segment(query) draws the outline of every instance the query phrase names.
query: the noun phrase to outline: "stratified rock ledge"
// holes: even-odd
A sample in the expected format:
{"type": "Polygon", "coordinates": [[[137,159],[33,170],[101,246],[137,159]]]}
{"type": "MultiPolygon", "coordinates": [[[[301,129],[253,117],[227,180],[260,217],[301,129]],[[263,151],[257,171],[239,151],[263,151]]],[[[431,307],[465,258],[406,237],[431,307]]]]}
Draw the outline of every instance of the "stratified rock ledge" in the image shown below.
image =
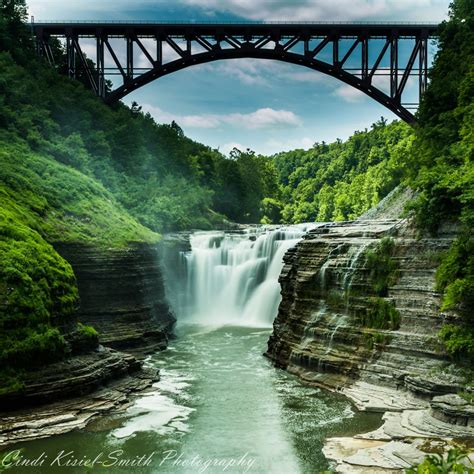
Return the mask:
{"type": "Polygon", "coordinates": [[[472,406],[456,395],[451,395],[435,397],[430,403],[415,398],[408,392],[375,386],[364,383],[356,383],[354,387],[343,391],[358,407],[368,411],[380,411],[383,407],[380,397],[383,393],[387,408],[383,418],[384,424],[376,430],[351,437],[326,439],[323,451],[326,458],[335,462],[334,470],[338,473],[397,473],[422,462],[428,452],[448,450],[451,441],[474,439],[474,432],[472,406]],[[440,414],[449,414],[450,422],[442,421],[440,414]]]}
{"type": "Polygon", "coordinates": [[[61,401],[31,410],[21,410],[0,414],[0,445],[4,447],[11,444],[43,438],[66,433],[74,430],[83,429],[100,415],[108,414],[109,415],[121,413],[130,405],[134,398],[148,389],[160,379],[157,369],[144,368],[120,379],[111,381],[108,385],[99,389],[88,395],[61,401]]]}
{"type": "Polygon", "coordinates": [[[284,267],[280,277],[282,299],[266,354],[276,366],[296,375],[306,384],[335,391],[348,397],[359,410],[384,413],[382,427],[372,432],[348,438],[333,438],[326,440],[324,455],[334,462],[333,471],[343,473],[397,473],[420,462],[431,451],[431,443],[437,444],[439,451],[447,450],[451,441],[474,440],[474,407],[455,393],[465,390],[466,379],[448,357],[438,337],[439,331],[447,317],[440,311],[440,296],[435,287],[436,256],[447,249],[456,235],[448,225],[436,238],[428,236],[420,238],[411,222],[393,217],[321,224],[308,233],[284,258],[284,267]],[[382,298],[397,309],[399,320],[396,328],[373,329],[363,322],[373,304],[374,290],[370,274],[366,267],[364,254],[367,249],[372,249],[385,237],[390,237],[393,244],[391,256],[397,268],[397,275],[382,298]]]}

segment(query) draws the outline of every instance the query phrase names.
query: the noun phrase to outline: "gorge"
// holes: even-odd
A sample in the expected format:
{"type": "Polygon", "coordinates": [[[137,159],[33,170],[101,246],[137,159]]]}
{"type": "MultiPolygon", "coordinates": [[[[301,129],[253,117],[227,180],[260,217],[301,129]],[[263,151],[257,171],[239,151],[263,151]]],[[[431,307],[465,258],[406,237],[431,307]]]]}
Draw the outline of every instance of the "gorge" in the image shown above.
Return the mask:
{"type": "MultiPolygon", "coordinates": [[[[123,449],[129,458],[153,453],[153,463],[142,472],[190,472],[193,458],[197,469],[207,464],[206,472],[222,472],[222,466],[212,462],[230,463],[229,472],[318,472],[332,467],[337,472],[398,472],[422,460],[432,446],[443,446],[450,437],[462,440],[474,437],[472,410],[453,396],[465,383],[462,374],[449,361],[436,339],[439,297],[433,289],[433,271],[428,269],[433,253],[447,247],[453,237],[448,228],[438,239],[416,240],[406,221],[390,217],[378,217],[373,212],[370,220],[293,226],[250,226],[231,231],[198,232],[166,237],[159,250],[162,276],[153,265],[143,275],[156,296],[163,295],[163,282],[177,318],[176,337],[165,352],[157,352],[163,340],[150,347],[152,332],[125,346],[124,334],[136,334],[136,329],[111,325],[102,344],[134,350],[141,345],[150,353],[145,363],[146,370],[160,370],[160,381],[149,382],[121,410],[107,410],[107,418],[88,408],[67,419],[51,420],[42,434],[34,429],[35,422],[16,413],[16,424],[1,433],[10,450],[22,447],[26,457],[33,458],[43,452],[53,454],[59,445],[89,458],[96,458],[98,444],[104,452],[123,449]],[[389,237],[395,242],[390,254],[397,260],[397,278],[391,281],[384,301],[391,301],[400,315],[393,327],[372,328],[364,321],[374,290],[367,266],[367,253],[389,237]],[[274,364],[301,378],[303,385],[291,375],[274,369],[262,356],[269,336],[267,356],[274,364]],[[50,434],[56,436],[36,441],[25,441],[50,434]],[[73,422],[75,415],[82,425],[73,422]]],[[[82,262],[77,273],[82,291],[81,278],[103,280],[92,271],[91,255],[82,251],[82,262]]],[[[109,274],[102,291],[100,308],[121,307],[116,295],[108,302],[102,298],[118,287],[109,274]]],[[[107,330],[107,313],[96,314],[87,305],[85,309],[107,330]]],[[[107,271],[120,266],[121,259],[108,260],[107,271]]],[[[388,204],[388,213],[397,207],[396,199],[388,204]]],[[[59,409],[71,411],[71,402],[59,409]]],[[[150,319],[149,328],[160,327],[150,319]]],[[[49,465],[37,472],[51,472],[49,465]]],[[[387,205],[380,213],[387,215],[387,205]]]]}
{"type": "MultiPolygon", "coordinates": [[[[25,0],[0,0],[0,471],[47,474],[51,472],[154,472],[360,473],[369,474],[469,472],[473,464],[474,416],[474,190],[474,74],[474,1],[453,0],[447,19],[436,28],[437,52],[430,69],[420,73],[419,93],[426,86],[414,125],[367,114],[365,104],[311,75],[292,74],[290,69],[254,68],[255,63],[228,59],[237,72],[209,64],[188,68],[196,82],[173,74],[172,94],[160,94],[159,109],[147,101],[106,104],[90,90],[90,84],[106,70],[102,32],[94,39],[99,64],[85,57],[70,68],[81,50],[66,24],[66,45],[58,38],[33,37],[25,0]],[[235,143],[240,132],[264,149],[263,128],[271,134],[276,153],[261,154],[235,143]],[[315,112],[314,97],[324,121],[335,120],[332,143],[321,127],[306,127],[308,138],[299,135],[315,112]],[[194,140],[192,127],[204,123],[212,147],[194,140]],[[226,126],[236,131],[223,147],[213,140],[226,126]],[[36,54],[48,46],[55,65],[36,54]]],[[[411,54],[399,54],[390,32],[376,59],[374,42],[344,39],[336,34],[303,41],[304,26],[286,47],[313,46],[300,59],[328,53],[336,68],[344,47],[348,68],[351,54],[362,48],[361,65],[388,68],[386,53],[390,54],[391,95],[404,63],[416,72],[416,53],[426,64],[427,38],[416,40],[411,54]]],[[[128,73],[146,57],[147,45],[126,30],[128,73]]],[[[210,44],[201,39],[210,59],[224,36],[245,55],[255,47],[247,31],[240,40],[217,34],[210,44]]],[[[163,60],[160,49],[169,45],[185,64],[194,59],[165,35],[156,41],[153,59],[163,60]]],[[[285,47],[276,40],[271,56],[281,55],[285,47]]],[[[100,82],[104,92],[113,91],[113,83],[100,82]]],[[[400,83],[410,89],[407,74],[400,83]]]]}

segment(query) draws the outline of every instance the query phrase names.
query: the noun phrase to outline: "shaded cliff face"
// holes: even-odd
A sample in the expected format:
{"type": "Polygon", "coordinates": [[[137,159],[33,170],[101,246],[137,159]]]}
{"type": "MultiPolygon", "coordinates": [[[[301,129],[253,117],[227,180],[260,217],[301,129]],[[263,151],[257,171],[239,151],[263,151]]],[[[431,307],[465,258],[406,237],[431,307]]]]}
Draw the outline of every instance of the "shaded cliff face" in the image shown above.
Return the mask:
{"type": "Polygon", "coordinates": [[[439,312],[440,296],[434,291],[435,255],[448,248],[453,236],[448,234],[432,239],[417,239],[414,231],[406,222],[398,220],[377,220],[334,223],[321,226],[309,232],[303,240],[286,254],[284,268],[280,278],[283,297],[269,342],[267,354],[277,366],[284,368],[315,384],[332,388],[346,386],[358,379],[371,383],[398,388],[405,387],[419,395],[434,395],[455,391],[460,380],[456,377],[449,378],[446,374],[450,365],[437,336],[443,320],[439,312]],[[393,237],[393,260],[397,268],[396,277],[382,297],[374,292],[374,284],[367,268],[366,253],[377,246],[383,237],[393,237]],[[396,324],[383,327],[367,324],[368,315],[373,314],[376,303],[396,315],[396,324]]]}
{"type": "Polygon", "coordinates": [[[89,246],[73,244],[56,245],[58,251],[72,266],[77,279],[80,299],[80,305],[77,315],[79,322],[93,326],[99,333],[100,344],[117,349],[145,353],[164,349],[175,321],[165,297],[162,273],[158,262],[156,247],[148,245],[138,245],[132,248],[120,249],[99,249],[89,246]]]}
{"type": "MultiPolygon", "coordinates": [[[[126,401],[129,393],[151,384],[157,377],[156,371],[148,373],[137,358],[146,353],[166,348],[167,342],[175,321],[165,298],[163,280],[155,246],[141,245],[126,249],[106,249],[76,244],[62,244],[56,246],[58,253],[70,262],[76,276],[80,299],[80,305],[74,317],[62,323],[60,328],[67,342],[68,354],[63,361],[45,365],[38,369],[24,373],[23,387],[15,392],[0,394],[0,403],[3,410],[13,410],[26,406],[36,405],[88,394],[119,379],[120,390],[104,389],[102,397],[106,406],[112,408],[126,401]],[[99,332],[99,340],[94,336],[87,336],[78,331],[77,321],[92,326],[99,332]]],[[[63,419],[51,421],[53,427],[63,419]]],[[[89,406],[85,411],[93,413],[89,406]]],[[[74,422],[69,428],[75,428],[74,422]]]]}

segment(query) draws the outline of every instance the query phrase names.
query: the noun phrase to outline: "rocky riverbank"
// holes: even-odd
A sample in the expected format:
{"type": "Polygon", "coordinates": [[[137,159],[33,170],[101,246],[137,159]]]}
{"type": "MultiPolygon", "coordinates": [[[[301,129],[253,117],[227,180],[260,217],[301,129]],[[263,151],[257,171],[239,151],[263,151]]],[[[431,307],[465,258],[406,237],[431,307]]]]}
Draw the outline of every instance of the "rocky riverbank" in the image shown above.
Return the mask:
{"type": "MultiPolygon", "coordinates": [[[[39,406],[33,409],[25,409],[6,412],[0,414],[0,446],[4,447],[16,443],[28,441],[65,433],[75,430],[84,428],[92,422],[105,415],[112,416],[123,412],[132,404],[135,397],[142,394],[160,379],[157,370],[144,367],[132,357],[128,360],[128,364],[124,367],[120,361],[121,357],[116,354],[115,361],[117,367],[113,370],[105,364],[96,360],[89,360],[94,366],[92,371],[84,365],[84,377],[89,380],[95,378],[94,390],[86,395],[77,396],[81,391],[80,384],[82,376],[75,372],[69,377],[63,378],[65,371],[58,372],[57,383],[78,389],[75,396],[39,406]]],[[[74,365],[80,364],[79,360],[75,360],[74,365]]]]}
{"type": "Polygon", "coordinates": [[[453,237],[452,229],[447,229],[436,238],[418,238],[410,223],[399,219],[379,219],[326,224],[310,231],[304,239],[285,255],[285,265],[280,279],[283,298],[266,353],[277,366],[296,374],[306,383],[340,392],[351,398],[359,409],[385,412],[383,426],[377,431],[352,438],[328,439],[325,449],[326,456],[335,461],[337,472],[396,472],[418,462],[430,449],[431,443],[447,443],[452,439],[474,439],[474,421],[472,406],[456,395],[465,385],[465,373],[449,360],[437,336],[441,326],[451,315],[440,313],[440,295],[434,290],[434,276],[437,263],[436,256],[448,247],[453,237]],[[366,252],[377,247],[384,237],[392,240],[395,277],[383,297],[376,293],[366,263],[366,252]],[[374,304],[396,320],[392,326],[372,321],[374,304]]]}
{"type": "Polygon", "coordinates": [[[158,372],[145,368],[142,361],[146,354],[166,348],[175,320],[165,297],[163,279],[156,246],[139,245],[124,249],[100,249],[90,245],[56,245],[58,252],[71,263],[78,283],[80,304],[76,314],[62,330],[68,345],[69,354],[64,361],[46,365],[37,370],[25,373],[23,386],[18,392],[0,395],[0,400],[3,413],[0,413],[0,445],[57,434],[84,427],[100,414],[113,412],[128,406],[133,395],[151,386],[159,377],[158,372]],[[77,322],[93,326],[99,333],[98,337],[81,335],[77,328],[77,322]]]}

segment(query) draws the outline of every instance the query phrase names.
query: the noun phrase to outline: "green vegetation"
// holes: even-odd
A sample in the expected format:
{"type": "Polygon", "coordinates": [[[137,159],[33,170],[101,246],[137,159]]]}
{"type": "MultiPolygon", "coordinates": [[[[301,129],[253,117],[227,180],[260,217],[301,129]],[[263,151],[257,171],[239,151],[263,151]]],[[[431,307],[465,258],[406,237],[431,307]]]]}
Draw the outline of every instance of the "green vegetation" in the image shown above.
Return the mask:
{"type": "Polygon", "coordinates": [[[0,210],[0,370],[2,377],[1,392],[22,388],[21,376],[23,367],[33,368],[45,363],[58,360],[66,354],[66,344],[64,338],[54,326],[56,320],[69,317],[74,312],[78,296],[73,271],[69,264],[56,253],[51,245],[46,242],[34,228],[36,222],[31,211],[25,209],[0,188],[2,203],[0,210]]]}
{"type": "Polygon", "coordinates": [[[474,239],[466,236],[462,236],[456,239],[450,249],[443,257],[440,265],[437,271],[436,278],[438,291],[444,291],[443,310],[456,308],[468,316],[474,308],[474,239]]]}
{"type": "Polygon", "coordinates": [[[409,169],[409,182],[420,194],[412,207],[420,227],[436,232],[440,224],[460,219],[464,226],[472,228],[474,221],[473,193],[474,179],[474,168],[472,164],[474,148],[473,124],[474,112],[474,0],[456,0],[451,5],[449,20],[442,24],[440,30],[439,49],[431,73],[431,81],[418,113],[419,123],[416,132],[416,140],[413,149],[413,166],[409,169]]]}
{"type": "Polygon", "coordinates": [[[0,153],[0,160],[2,164],[0,171],[0,195],[2,199],[2,209],[17,213],[19,221],[25,223],[51,242],[80,242],[93,244],[98,246],[117,247],[125,246],[134,241],[149,242],[158,242],[159,236],[140,224],[127,213],[110,192],[106,191],[102,185],[95,180],[67,166],[61,164],[30,148],[13,134],[8,134],[0,131],[0,141],[3,137],[0,153]]]}
{"type": "Polygon", "coordinates": [[[273,157],[282,190],[280,195],[283,222],[292,223],[315,221],[338,221],[357,218],[376,204],[400,183],[404,173],[406,156],[410,154],[414,138],[412,129],[404,123],[396,122],[389,125],[382,119],[369,131],[357,132],[345,142],[339,140],[333,144],[317,143],[309,150],[296,150],[278,154],[273,157]]]}
{"type": "Polygon", "coordinates": [[[344,305],[347,301],[344,294],[340,291],[334,289],[330,289],[327,293],[326,296],[326,300],[327,304],[333,308],[344,307],[344,305]]]}
{"type": "Polygon", "coordinates": [[[438,454],[428,455],[422,463],[418,465],[406,470],[406,474],[468,474],[473,472],[473,468],[472,464],[467,456],[467,451],[460,448],[453,448],[448,451],[447,456],[443,456],[438,454]]]}
{"type": "Polygon", "coordinates": [[[384,237],[378,242],[374,248],[369,248],[365,253],[365,267],[368,271],[368,274],[374,293],[379,296],[387,296],[389,286],[395,284],[398,276],[398,265],[394,258],[395,240],[390,237],[384,237]]]}
{"type": "Polygon", "coordinates": [[[442,327],[439,335],[448,353],[459,362],[469,365],[474,362],[474,329],[472,325],[462,324],[447,324],[442,327]]]}
{"type": "Polygon", "coordinates": [[[457,394],[469,403],[474,405],[474,392],[472,391],[462,391],[457,393],[457,394]]]}
{"type": "Polygon", "coordinates": [[[364,337],[366,346],[369,351],[373,350],[376,344],[379,345],[384,345],[388,343],[390,339],[389,335],[377,332],[372,332],[370,333],[364,333],[364,337]]]}
{"type": "Polygon", "coordinates": [[[99,334],[93,327],[86,325],[83,324],[79,322],[77,332],[81,335],[87,338],[92,339],[98,339],[99,335],[99,334]]]}
{"type": "Polygon", "coordinates": [[[7,142],[13,137],[23,137],[24,146],[55,163],[61,163],[102,184],[114,197],[112,201],[118,202],[139,222],[154,231],[162,231],[195,228],[209,228],[226,218],[243,222],[258,222],[263,216],[263,197],[271,198],[278,189],[272,160],[249,152],[234,151],[228,159],[218,152],[187,138],[177,124],[157,125],[149,114],[143,114],[138,107],[129,108],[122,104],[116,104],[112,109],[99,100],[79,82],[71,81],[35,59],[26,66],[19,66],[8,53],[0,54],[2,108],[0,108],[0,124],[3,129],[2,142],[7,142]]]}
{"type": "Polygon", "coordinates": [[[362,325],[365,327],[377,329],[386,329],[395,330],[400,327],[400,314],[393,303],[393,302],[380,297],[370,297],[367,311],[362,316],[362,325]]]}
{"type": "Polygon", "coordinates": [[[447,351],[458,359],[467,362],[472,359],[474,344],[474,242],[473,238],[474,216],[474,0],[456,0],[451,5],[449,20],[443,23],[440,30],[439,50],[431,74],[431,81],[419,111],[419,124],[413,149],[413,165],[408,176],[407,183],[419,192],[418,198],[411,206],[419,227],[435,233],[441,224],[457,222],[460,226],[458,238],[443,258],[437,274],[438,290],[444,292],[443,309],[455,309],[462,315],[458,329],[451,325],[443,328],[440,335],[445,344],[447,351]]]}
{"type": "Polygon", "coordinates": [[[21,392],[24,388],[24,384],[22,380],[25,373],[12,368],[7,368],[0,370],[0,380],[2,381],[0,387],[0,396],[11,393],[16,393],[21,392]]]}

